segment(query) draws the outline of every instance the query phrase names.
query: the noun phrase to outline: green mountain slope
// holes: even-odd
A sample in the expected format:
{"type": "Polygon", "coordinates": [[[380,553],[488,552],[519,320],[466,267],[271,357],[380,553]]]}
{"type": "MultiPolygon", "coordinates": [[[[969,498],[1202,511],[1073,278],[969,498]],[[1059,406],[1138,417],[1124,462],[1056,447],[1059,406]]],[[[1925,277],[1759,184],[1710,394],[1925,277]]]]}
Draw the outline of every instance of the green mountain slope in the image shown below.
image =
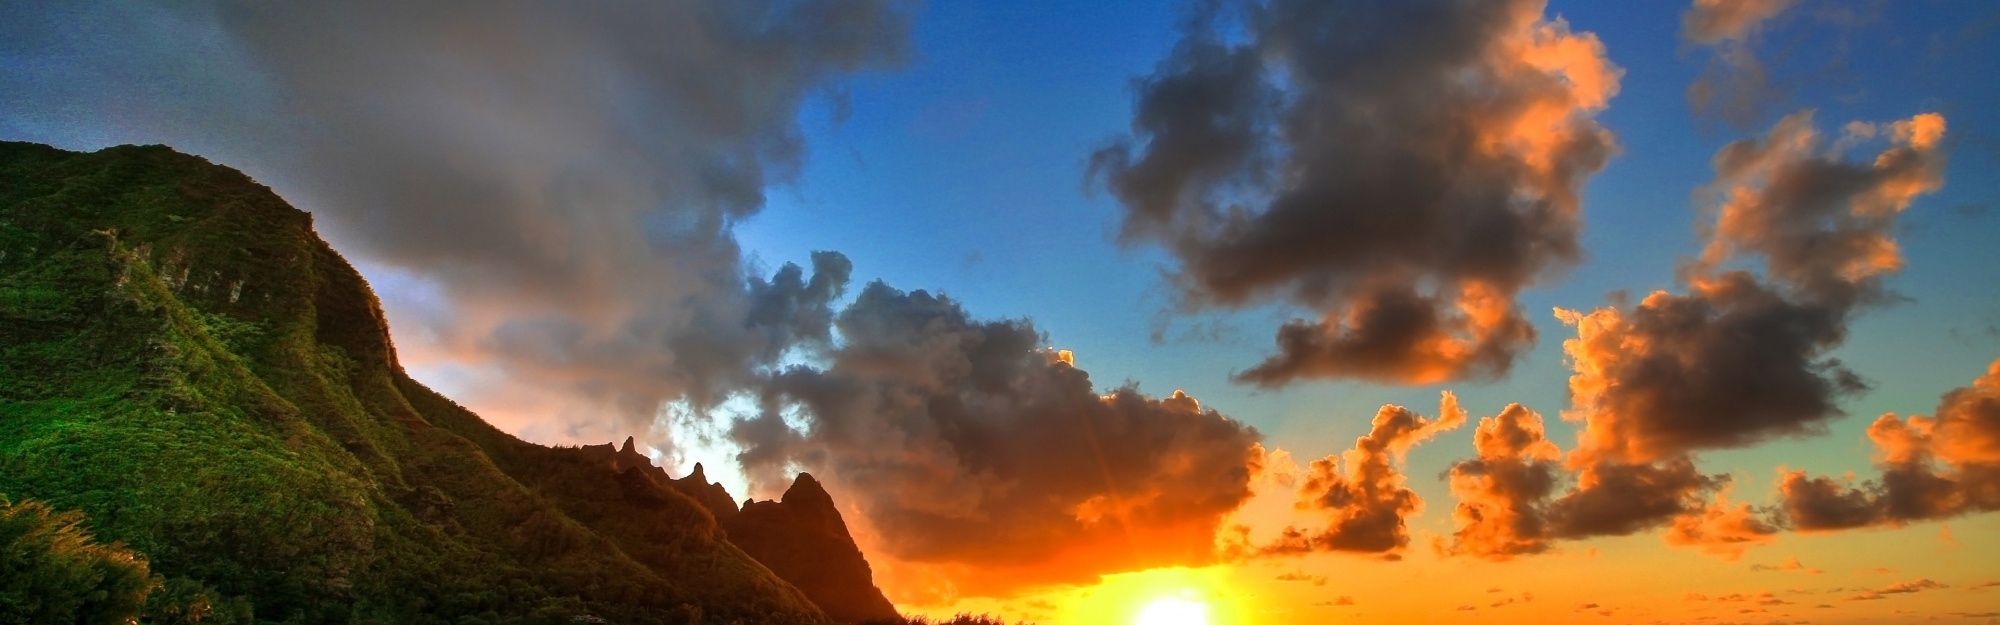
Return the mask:
{"type": "Polygon", "coordinates": [[[84,155],[33,144],[0,143],[0,494],[82,511],[98,538],[121,541],[150,559],[153,572],[184,586],[193,582],[252,603],[259,622],[328,623],[819,623],[827,620],[801,593],[728,543],[712,517],[695,500],[653,481],[626,479],[575,449],[541,447],[511,437],[408,377],[397,363],[377,301],[358,273],[313,233],[311,218],[236,171],[161,147],[118,147],[84,155]]]}

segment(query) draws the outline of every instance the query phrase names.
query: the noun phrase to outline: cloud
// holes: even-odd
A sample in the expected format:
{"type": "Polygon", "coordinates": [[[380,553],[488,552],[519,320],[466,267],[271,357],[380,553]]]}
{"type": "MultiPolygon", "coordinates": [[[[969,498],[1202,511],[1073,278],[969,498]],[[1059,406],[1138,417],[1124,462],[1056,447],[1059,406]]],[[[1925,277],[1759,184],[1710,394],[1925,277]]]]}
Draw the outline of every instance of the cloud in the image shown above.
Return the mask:
{"type": "Polygon", "coordinates": [[[1810,112],[1787,116],[1763,138],[1732,142],[1714,159],[1718,177],[1704,192],[1716,202],[1712,238],[1700,258],[1683,270],[1689,293],[1654,292],[1630,310],[1607,306],[1587,314],[1560,310],[1557,315],[1579,331],[1563,345],[1575,371],[1570,382],[1573,407],[1564,417],[1583,422],[1578,461],[1651,462],[1705,449],[1740,448],[1775,437],[1823,434],[1825,421],[1840,415],[1836,400],[1866,387],[1859,377],[1825,354],[1845,341],[1848,321],[1859,308],[1885,299],[1882,278],[1900,267],[1900,254],[1893,237],[1894,217],[1917,196],[1941,187],[1943,117],[1927,113],[1885,126],[1855,125],[1831,147],[1813,128],[1810,112]],[[1851,162],[1841,153],[1845,145],[1879,129],[1890,144],[1872,159],[1851,162]],[[1764,279],[1728,264],[1760,257],[1766,269],[1764,279]]]}
{"type": "MultiPolygon", "coordinates": [[[[1499,560],[1548,550],[1552,540],[1635,533],[1665,526],[1668,544],[1697,547],[1734,560],[1751,546],[1768,543],[1780,528],[1775,514],[1726,499],[1727,476],[1703,475],[1692,460],[1700,451],[1746,447],[1776,437],[1818,435],[1839,412],[1837,400],[1866,386],[1857,375],[1826,355],[1845,341],[1847,325],[1857,311],[1890,298],[1881,281],[1902,262],[1893,234],[1894,218],[1917,197],[1941,186],[1943,118],[1931,113],[1884,125],[1853,123],[1831,145],[1813,129],[1809,111],[1781,120],[1766,137],[1730,143],[1714,159],[1718,178],[1703,191],[1715,220],[1707,247],[1680,271],[1687,293],[1654,292],[1630,308],[1618,304],[1587,313],[1558,309],[1556,315],[1579,333],[1563,345],[1572,367],[1570,408],[1563,417],[1581,423],[1577,446],[1565,456],[1546,439],[1540,417],[1516,405],[1481,423],[1473,457],[1450,470],[1459,528],[1443,551],[1499,560]],[[1870,160],[1849,161],[1843,152],[1871,140],[1889,144],[1870,160]],[[1764,261],[1761,275],[1741,267],[1752,259],[1764,261]]],[[[1799,507],[1823,517],[1875,513],[1866,494],[1839,495],[1836,484],[1799,483],[1836,493],[1799,507]]]]}
{"type": "Polygon", "coordinates": [[[1823,570],[1816,567],[1808,567],[1802,564],[1797,556],[1791,556],[1777,565],[1754,564],[1749,568],[1754,571],[1801,572],[1815,575],[1822,574],[1823,570]]]}
{"type": "Polygon", "coordinates": [[[1823,434],[1826,421],[1840,415],[1837,399],[1866,388],[1860,377],[1825,355],[1845,341],[1847,325],[1858,309],[1887,299],[1882,278],[1900,268],[1900,252],[1893,238],[1894,218],[1918,196],[1941,187],[1943,117],[1930,113],[1885,125],[1851,124],[1832,146],[1813,129],[1809,111],[1782,119],[1765,137],[1731,143],[1715,156],[1716,179],[1703,193],[1714,202],[1710,241],[1700,257],[1682,269],[1688,293],[1654,292],[1630,310],[1606,306],[1588,314],[1558,310],[1558,317],[1577,328],[1578,336],[1563,343],[1574,370],[1570,383],[1572,406],[1563,416],[1584,423],[1568,464],[1581,467],[1580,489],[1551,505],[1560,535],[1626,534],[1676,516],[1669,543],[1701,545],[1727,555],[1764,540],[1776,528],[1740,507],[1695,504],[1695,498],[1726,483],[1697,473],[1689,456],[1702,450],[1741,448],[1776,437],[1823,434]],[[1843,151],[1852,145],[1884,138],[1889,145],[1869,160],[1847,161],[1843,151]],[[1761,258],[1765,269],[1761,277],[1732,264],[1761,258]]]}
{"type": "Polygon", "coordinates": [[[1093,154],[1091,172],[1126,208],[1120,237],[1127,243],[1158,242],[1175,258],[1172,282],[1187,309],[1244,307],[1282,301],[1314,313],[1278,329],[1278,353],[1235,376],[1241,382],[1272,388],[1315,377],[1411,384],[1503,377],[1536,335],[1514,300],[1518,291],[1578,261],[1579,191],[1616,151],[1614,139],[1594,118],[1617,92],[1622,71],[1610,63],[1594,34],[1573,32],[1561,18],[1545,19],[1542,1],[1432,2],[1271,0],[1207,5],[1192,18],[1170,56],[1138,83],[1132,133],[1093,154]]]}
{"type": "Polygon", "coordinates": [[[976,320],[954,300],[920,291],[904,292],[878,282],[867,285],[833,322],[842,341],[827,352],[824,367],[795,366],[777,375],[761,400],[762,411],[734,423],[729,435],[744,450],[738,459],[755,483],[779,483],[800,467],[825,480],[869,533],[882,538],[869,545],[872,560],[891,577],[948,580],[947,594],[990,596],[1026,586],[1092,581],[1100,574],[1212,561],[1218,523],[1250,496],[1249,481],[1262,454],[1257,431],[1202,406],[1182,392],[1156,399],[1129,385],[1102,396],[1066,352],[1053,352],[1028,320],[976,320]]]}
{"type": "Polygon", "coordinates": [[[279,5],[218,0],[158,6],[127,2],[6,11],[9,48],[35,70],[0,78],[7,125],[59,138],[72,128],[99,128],[103,142],[166,142],[241,166],[314,214],[320,230],[378,279],[406,361],[458,380],[460,398],[500,425],[545,440],[597,441],[652,430],[663,403],[684,400],[704,406],[748,385],[796,341],[821,337],[797,334],[846,280],[845,260],[815,258],[809,278],[781,265],[775,277],[743,258],[732,228],[761,209],[766,188],[793,180],[805,152],[796,119],[803,104],[858,72],[892,66],[906,54],[908,18],[888,1],[744,3],[685,0],[645,3],[593,1],[556,7],[527,4],[365,2],[279,5]]]}
{"type": "Polygon", "coordinates": [[[1911,594],[1931,590],[1948,588],[1949,586],[1927,578],[1895,583],[1880,589],[1867,591],[1848,597],[1849,601],[1878,600],[1886,598],[1890,595],[1903,594],[1911,594]]]}
{"type": "Polygon", "coordinates": [[[1878,477],[1860,484],[1824,477],[1810,477],[1802,470],[1781,473],[1780,494],[1789,524],[1799,529],[1828,531],[1951,517],[1968,513],[2000,510],[2000,359],[1970,385],[1945,393],[1933,417],[1915,415],[1903,420],[1892,413],[1880,416],[1866,431],[1877,450],[1878,477]]]}
{"type": "Polygon", "coordinates": [[[1298,509],[1324,514],[1330,522],[1322,529],[1287,527],[1273,544],[1263,547],[1262,552],[1281,554],[1331,551],[1391,554],[1409,543],[1407,520],[1421,509],[1422,499],[1406,485],[1399,467],[1411,448],[1437,434],[1463,425],[1467,415],[1449,392],[1442,394],[1437,420],[1429,420],[1404,407],[1385,404],[1373,419],[1370,434],[1358,438],[1353,448],[1340,455],[1313,461],[1298,489],[1298,509]]]}
{"type": "Polygon", "coordinates": [[[1696,0],[1682,16],[1682,37],[1689,42],[1706,47],[1712,55],[1701,75],[1689,86],[1686,97],[1690,107],[1700,115],[1718,117],[1740,126],[1746,126],[1757,121],[1764,113],[1784,99],[1787,89],[1773,83],[1770,71],[1756,53],[1752,40],[1763,24],[1795,4],[1796,0],[1696,0]]]}
{"type": "Polygon", "coordinates": [[[1438,542],[1441,552],[1497,560],[1545,552],[1558,540],[1632,534],[1669,524],[1668,544],[1702,547],[1714,553],[1735,557],[1746,545],[1767,542],[1776,529],[1752,515],[1746,506],[1730,504],[1720,493],[1728,484],[1727,476],[1701,475],[1688,457],[1648,463],[1599,462],[1572,472],[1562,467],[1560,450],[1545,437],[1541,416],[1515,403],[1496,416],[1482,419],[1475,440],[1476,458],[1455,463],[1448,472],[1457,505],[1453,515],[1458,527],[1450,540],[1438,542]]]}
{"type": "Polygon", "coordinates": [[[1474,437],[1475,458],[1455,463],[1449,470],[1450,488],[1457,501],[1453,514],[1458,526],[1447,551],[1503,561],[1516,555],[1539,553],[1549,548],[1545,503],[1565,476],[1558,461],[1561,455],[1555,444],[1547,440],[1540,415],[1518,404],[1509,404],[1497,416],[1481,418],[1474,437]]]}
{"type": "Polygon", "coordinates": [[[1906,594],[1920,592],[1926,590],[1949,588],[1947,585],[1926,578],[1892,584],[1878,591],[1884,594],[1906,594]]]}
{"type": "MultiPolygon", "coordinates": [[[[1723,493],[1717,493],[1712,502],[1697,513],[1680,515],[1674,518],[1665,535],[1666,542],[1671,545],[1698,547],[1711,554],[1734,560],[1739,559],[1749,547],[1772,543],[1780,528],[1767,519],[1770,515],[1753,510],[1748,504],[1732,504],[1723,493]]],[[[1797,565],[1795,559],[1788,564],[1797,565]]]]}
{"type": "Polygon", "coordinates": [[[1703,44],[1714,44],[1732,40],[1740,40],[1748,36],[1753,29],[1795,3],[1797,0],[1695,0],[1682,17],[1682,36],[1693,42],[1703,44]]]}
{"type": "Polygon", "coordinates": [[[1550,503],[1549,513],[1553,535],[1559,538],[1576,539],[1597,536],[1622,536],[1649,530],[1670,522],[1678,516],[1705,513],[1704,496],[1726,485],[1726,478],[1700,474],[1690,459],[1684,457],[1653,463],[1604,463],[1589,465],[1578,473],[1577,487],[1550,503]]]}

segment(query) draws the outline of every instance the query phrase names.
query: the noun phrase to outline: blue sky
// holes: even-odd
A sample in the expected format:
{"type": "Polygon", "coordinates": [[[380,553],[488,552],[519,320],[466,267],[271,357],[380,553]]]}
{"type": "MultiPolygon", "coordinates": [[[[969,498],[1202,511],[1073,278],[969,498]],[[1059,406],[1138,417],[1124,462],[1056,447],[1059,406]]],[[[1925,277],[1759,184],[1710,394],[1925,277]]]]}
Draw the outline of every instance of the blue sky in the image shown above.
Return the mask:
{"type": "MultiPolygon", "coordinates": [[[[979,315],[1030,318],[1107,388],[1131,379],[1155,394],[1181,389],[1265,432],[1276,445],[1305,452],[1336,449],[1367,431],[1367,420],[1383,402],[1430,406],[1438,389],[1455,390],[1478,415],[1517,400],[1553,418],[1568,402],[1560,342],[1572,333],[1546,312],[1553,307],[1589,309],[1615,289],[1637,294],[1672,288],[1675,262],[1700,251],[1693,192],[1713,179],[1710,159],[1723,144],[1764,131],[1777,116],[1812,107],[1825,130],[1851,120],[1886,121],[1934,110],[1949,117],[1953,147],[1945,188],[1918,201],[1901,222],[1907,266],[1890,284],[1909,300],[1865,313],[1837,356],[1875,383],[1826,439],[1715,454],[1711,461],[1765,469],[1778,463],[1833,472],[1867,467],[1859,430],[1880,412],[1929,412],[1941,392],[1961,385],[2000,350],[2000,255],[1999,180],[1991,173],[2000,154],[2000,83],[1979,79],[1996,53],[1992,10],[1972,2],[1883,3],[1868,21],[1846,28],[1809,13],[1780,16],[1761,44],[1791,52],[1773,71],[1798,78],[1798,89],[1749,128],[1693,115],[1684,95],[1709,56],[1678,36],[1681,2],[1552,2],[1549,12],[1599,36],[1626,75],[1601,122],[1617,134],[1622,151],[1587,187],[1583,263],[1558,280],[1526,292],[1522,299],[1542,338],[1508,380],[1405,388],[1354,382],[1306,382],[1261,393],[1226,379],[1267,354],[1275,322],[1305,313],[1277,306],[1195,318],[1173,317],[1158,268],[1169,260],[1155,247],[1120,248],[1114,241],[1121,208],[1084,180],[1089,152],[1128,129],[1135,77],[1148,73],[1174,42],[1175,6],[1151,2],[1103,2],[1080,8],[1011,3],[942,3],[925,6],[916,23],[917,56],[903,69],[861,76],[843,91],[843,119],[825,102],[805,114],[812,152],[799,185],[773,193],[770,207],[739,230],[746,247],[769,264],[801,259],[804,249],[847,249],[856,262],[856,278],[949,293],[979,315]],[[1221,342],[1175,336],[1212,323],[1227,329],[1221,342]],[[1168,341],[1155,343],[1151,332],[1157,320],[1171,319],[1168,341]]],[[[1438,470],[1464,443],[1434,445],[1438,470]]],[[[1810,3],[1795,12],[1840,7],[1810,3]]]]}

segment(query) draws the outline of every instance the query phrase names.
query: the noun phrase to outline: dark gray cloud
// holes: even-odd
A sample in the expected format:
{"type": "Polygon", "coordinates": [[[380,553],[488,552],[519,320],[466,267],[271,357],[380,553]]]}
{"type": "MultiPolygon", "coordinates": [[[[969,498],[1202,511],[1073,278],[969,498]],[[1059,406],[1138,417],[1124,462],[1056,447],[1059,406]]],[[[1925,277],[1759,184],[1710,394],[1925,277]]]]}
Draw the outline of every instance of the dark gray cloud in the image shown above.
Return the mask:
{"type": "Polygon", "coordinates": [[[1091,174],[1127,207],[1121,235],[1127,243],[1158,242],[1177,260],[1172,279],[1188,308],[1247,306],[1282,299],[1318,315],[1281,328],[1278,355],[1237,375],[1239,381],[1275,388],[1301,378],[1352,378],[1399,383],[1500,377],[1535,337],[1513,298],[1522,289],[1578,260],[1579,188],[1616,150],[1610,134],[1592,119],[1616,92],[1619,75],[1595,37],[1544,17],[1542,1],[1274,1],[1203,4],[1157,72],[1138,81],[1132,135],[1093,154],[1091,174]]]}
{"type": "Polygon", "coordinates": [[[1099,396],[1087,372],[1072,365],[1066,352],[1051,351],[1035,326],[1024,320],[977,320],[951,299],[922,291],[902,292],[878,282],[864,288],[834,322],[841,340],[821,367],[796,366],[778,375],[763,398],[764,412],[738,421],[729,434],[744,450],[739,458],[755,482],[781,483],[795,467],[809,469],[856,511],[865,531],[884,537],[874,548],[887,575],[921,575],[924,570],[945,571],[956,593],[985,596],[1027,586],[1091,581],[1100,574],[1213,561],[1217,525],[1250,496],[1249,479],[1259,448],[1257,431],[1200,405],[1182,392],[1156,399],[1128,386],[1099,396]]]}
{"type": "Polygon", "coordinates": [[[328,238],[375,270],[390,302],[403,353],[414,362],[471,370],[468,403],[512,430],[536,422],[540,438],[600,440],[651,427],[662,403],[682,399],[705,405],[750,382],[794,341],[826,338],[811,331],[850,271],[843,262],[815,256],[810,278],[787,266],[766,282],[734,242],[733,225],[761,209],[766,188],[792,180],[804,152],[796,117],[803,104],[853,73],[894,65],[907,47],[907,17],[888,1],[491,3],[487,2],[258,3],[217,0],[186,3],[27,3],[2,8],[9,70],[0,80],[6,128],[32,136],[94,127],[104,142],[168,142],[244,168],[315,214],[328,238]]]}
{"type": "Polygon", "coordinates": [[[1627,535],[1659,527],[1682,515],[1700,513],[1704,495],[1721,487],[1727,479],[1699,473],[1691,459],[1677,458],[1657,463],[1608,463],[1586,467],[1579,475],[1577,487],[1550,504],[1551,535],[1561,538],[1579,538],[1610,535],[1627,535]]]}

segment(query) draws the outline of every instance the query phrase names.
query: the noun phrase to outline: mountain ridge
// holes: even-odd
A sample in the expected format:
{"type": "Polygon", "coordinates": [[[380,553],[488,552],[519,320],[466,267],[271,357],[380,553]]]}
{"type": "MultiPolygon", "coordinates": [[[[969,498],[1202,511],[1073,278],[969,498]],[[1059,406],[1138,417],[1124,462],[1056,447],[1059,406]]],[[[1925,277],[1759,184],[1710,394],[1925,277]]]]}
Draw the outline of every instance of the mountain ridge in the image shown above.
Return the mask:
{"type": "Polygon", "coordinates": [[[830,620],[806,595],[730,542],[708,505],[636,467],[606,466],[579,448],[546,447],[520,441],[410,377],[399,365],[379,303],[363,278],[312,230],[312,218],[243,173],[161,146],[120,146],[83,154],[34,144],[0,141],[0,381],[0,493],[82,511],[99,537],[132,546],[170,583],[193,584],[251,603],[258,623],[554,623],[596,618],[608,623],[824,623],[830,620]]]}

